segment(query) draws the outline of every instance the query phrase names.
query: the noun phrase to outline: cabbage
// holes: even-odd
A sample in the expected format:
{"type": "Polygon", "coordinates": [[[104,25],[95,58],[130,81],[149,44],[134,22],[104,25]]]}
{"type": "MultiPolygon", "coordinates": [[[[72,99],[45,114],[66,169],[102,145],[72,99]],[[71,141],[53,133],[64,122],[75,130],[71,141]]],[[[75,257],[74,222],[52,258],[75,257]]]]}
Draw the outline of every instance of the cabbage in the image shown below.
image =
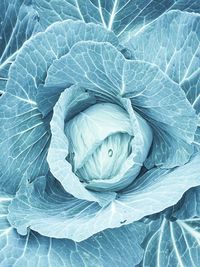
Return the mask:
{"type": "Polygon", "coordinates": [[[139,266],[148,267],[199,266],[200,194],[200,125],[199,121],[200,101],[200,29],[199,2],[194,0],[162,1],[131,1],[29,0],[3,0],[0,4],[0,94],[0,151],[0,266],[38,266],[76,266],[117,266],[122,267],[139,266]]]}

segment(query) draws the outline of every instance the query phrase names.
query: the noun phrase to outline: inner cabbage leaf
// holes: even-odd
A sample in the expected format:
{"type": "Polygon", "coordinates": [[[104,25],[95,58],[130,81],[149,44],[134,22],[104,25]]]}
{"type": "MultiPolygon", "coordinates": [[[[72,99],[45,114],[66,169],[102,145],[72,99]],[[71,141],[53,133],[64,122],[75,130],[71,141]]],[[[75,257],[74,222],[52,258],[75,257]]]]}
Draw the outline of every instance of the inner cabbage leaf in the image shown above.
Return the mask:
{"type": "Polygon", "coordinates": [[[148,125],[139,115],[135,116],[133,112],[128,113],[127,111],[118,105],[110,103],[98,103],[81,112],[65,124],[65,132],[69,141],[69,161],[72,165],[74,172],[79,176],[81,181],[85,182],[85,186],[96,191],[116,191],[122,189],[131,183],[137,176],[150,148],[152,140],[152,130],[148,125]]]}

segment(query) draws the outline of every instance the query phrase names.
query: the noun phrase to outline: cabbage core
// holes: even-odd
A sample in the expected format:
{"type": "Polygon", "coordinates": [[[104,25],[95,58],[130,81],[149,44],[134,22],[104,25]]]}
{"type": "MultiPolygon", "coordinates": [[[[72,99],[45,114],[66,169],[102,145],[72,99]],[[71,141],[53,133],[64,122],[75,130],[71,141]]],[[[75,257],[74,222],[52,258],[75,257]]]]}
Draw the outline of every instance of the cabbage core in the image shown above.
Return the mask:
{"type": "Polygon", "coordinates": [[[65,133],[69,142],[68,155],[67,160],[71,163],[73,172],[78,176],[80,181],[84,183],[87,188],[98,191],[115,190],[119,190],[131,183],[136,174],[138,174],[142,164],[133,160],[137,157],[132,152],[134,149],[134,138],[135,138],[129,115],[127,111],[119,106],[111,103],[98,103],[88,108],[81,112],[65,124],[65,133]]]}
{"type": "Polygon", "coordinates": [[[111,135],[104,140],[102,142],[88,159],[83,166],[83,167],[78,170],[77,173],[79,177],[88,182],[95,179],[103,179],[103,180],[112,178],[119,173],[122,165],[131,153],[131,142],[132,138],[129,134],[125,133],[118,133],[111,135]]]}

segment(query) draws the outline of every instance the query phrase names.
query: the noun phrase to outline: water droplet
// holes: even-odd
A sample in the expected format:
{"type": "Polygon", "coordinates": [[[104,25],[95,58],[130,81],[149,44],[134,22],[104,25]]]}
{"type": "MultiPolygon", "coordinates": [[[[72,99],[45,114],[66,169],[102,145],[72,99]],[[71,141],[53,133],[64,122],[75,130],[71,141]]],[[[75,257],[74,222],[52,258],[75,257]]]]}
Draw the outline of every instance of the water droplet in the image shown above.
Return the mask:
{"type": "Polygon", "coordinates": [[[108,156],[111,157],[112,157],[113,153],[113,151],[114,150],[110,149],[108,151],[108,156]]]}

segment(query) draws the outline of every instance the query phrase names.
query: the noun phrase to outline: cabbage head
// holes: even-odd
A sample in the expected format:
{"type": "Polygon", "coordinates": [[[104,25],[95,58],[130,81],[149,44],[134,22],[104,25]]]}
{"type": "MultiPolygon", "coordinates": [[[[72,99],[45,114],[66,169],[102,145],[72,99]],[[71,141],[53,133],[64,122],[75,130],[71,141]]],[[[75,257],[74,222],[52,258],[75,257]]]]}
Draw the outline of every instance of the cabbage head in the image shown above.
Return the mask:
{"type": "Polygon", "coordinates": [[[200,59],[200,5],[198,0],[108,0],[0,0],[0,7],[0,266],[5,267],[196,267],[200,264],[200,59]]]}

